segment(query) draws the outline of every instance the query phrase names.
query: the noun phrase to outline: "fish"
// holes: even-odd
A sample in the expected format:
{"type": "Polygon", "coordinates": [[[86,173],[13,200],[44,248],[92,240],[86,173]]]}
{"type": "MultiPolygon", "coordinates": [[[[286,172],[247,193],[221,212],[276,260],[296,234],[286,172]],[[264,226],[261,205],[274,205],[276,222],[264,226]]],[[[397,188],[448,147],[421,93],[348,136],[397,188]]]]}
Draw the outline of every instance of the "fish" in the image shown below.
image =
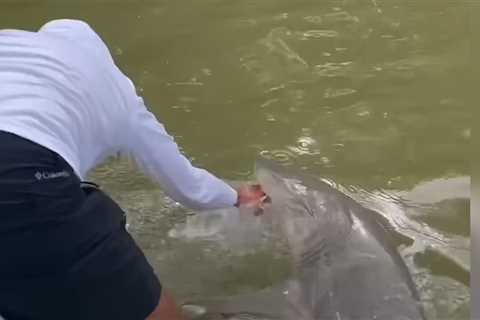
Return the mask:
{"type": "Polygon", "coordinates": [[[417,289],[407,266],[398,250],[399,242],[388,222],[378,213],[363,206],[344,193],[338,190],[325,180],[288,169],[271,160],[259,159],[256,163],[256,178],[269,196],[269,203],[265,206],[263,215],[279,232],[287,243],[292,263],[292,275],[283,282],[261,291],[229,297],[220,297],[185,303],[183,308],[190,319],[267,320],[361,320],[367,319],[386,320],[424,320],[425,316],[417,289]]]}

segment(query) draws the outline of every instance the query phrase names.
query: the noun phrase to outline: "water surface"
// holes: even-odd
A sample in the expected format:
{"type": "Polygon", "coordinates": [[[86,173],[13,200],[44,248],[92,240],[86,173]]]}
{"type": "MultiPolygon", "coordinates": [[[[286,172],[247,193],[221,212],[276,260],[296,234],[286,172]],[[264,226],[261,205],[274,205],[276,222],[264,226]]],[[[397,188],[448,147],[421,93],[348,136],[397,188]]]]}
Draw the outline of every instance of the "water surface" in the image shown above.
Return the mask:
{"type": "MultiPolygon", "coordinates": [[[[217,0],[145,1],[72,0],[68,1],[0,0],[0,28],[37,28],[49,19],[69,17],[87,20],[107,42],[117,62],[135,83],[151,109],[165,125],[191,160],[230,181],[252,179],[255,157],[272,158],[285,165],[300,168],[309,174],[329,179],[389,219],[393,227],[413,241],[401,250],[418,286],[430,319],[465,319],[469,313],[469,259],[470,237],[469,214],[469,147],[471,135],[470,113],[473,109],[472,78],[469,65],[471,34],[466,2],[441,0],[397,1],[323,1],[299,0],[221,1],[217,0]]],[[[189,211],[163,196],[161,190],[124,161],[114,161],[98,169],[93,176],[128,211],[131,230],[147,254],[162,280],[181,299],[243,293],[267,287],[285,278],[289,274],[288,260],[283,254],[260,242],[247,251],[224,246],[209,226],[192,230],[190,239],[168,237],[169,231],[186,220],[189,211]]]]}

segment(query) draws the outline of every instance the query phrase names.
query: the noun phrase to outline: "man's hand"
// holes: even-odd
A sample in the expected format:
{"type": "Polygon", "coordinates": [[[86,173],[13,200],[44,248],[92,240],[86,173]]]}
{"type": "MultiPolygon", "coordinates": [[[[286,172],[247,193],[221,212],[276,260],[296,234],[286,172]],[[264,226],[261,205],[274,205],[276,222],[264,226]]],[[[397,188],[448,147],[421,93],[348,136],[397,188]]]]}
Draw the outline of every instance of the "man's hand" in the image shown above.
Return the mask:
{"type": "Polygon", "coordinates": [[[263,190],[261,186],[257,184],[252,185],[248,185],[243,185],[237,189],[238,195],[238,199],[235,205],[238,207],[243,206],[256,209],[255,210],[256,215],[261,214],[263,210],[263,204],[269,201],[269,198],[263,190]]]}

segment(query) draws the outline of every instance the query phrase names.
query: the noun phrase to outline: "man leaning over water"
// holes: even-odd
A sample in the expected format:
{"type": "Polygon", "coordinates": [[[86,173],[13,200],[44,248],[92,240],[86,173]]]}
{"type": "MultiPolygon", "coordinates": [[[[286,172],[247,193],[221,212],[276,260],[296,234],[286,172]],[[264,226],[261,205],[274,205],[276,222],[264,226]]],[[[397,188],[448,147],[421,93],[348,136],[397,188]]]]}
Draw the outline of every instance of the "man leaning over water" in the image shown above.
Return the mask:
{"type": "Polygon", "coordinates": [[[185,205],[197,209],[211,209],[248,204],[258,206],[265,193],[257,186],[245,185],[237,191],[208,172],[193,166],[179,151],[173,139],[136,94],[133,84],[116,66],[107,47],[97,34],[84,22],[72,20],[56,20],[46,24],[37,32],[17,30],[0,30],[0,253],[0,314],[8,320],[66,319],[73,320],[134,320],[151,319],[172,320],[181,319],[178,309],[166,290],[162,286],[141,251],[125,229],[124,212],[107,195],[93,187],[81,187],[81,181],[89,171],[109,156],[120,153],[133,157],[140,168],[162,186],[168,195],[185,205]]]}

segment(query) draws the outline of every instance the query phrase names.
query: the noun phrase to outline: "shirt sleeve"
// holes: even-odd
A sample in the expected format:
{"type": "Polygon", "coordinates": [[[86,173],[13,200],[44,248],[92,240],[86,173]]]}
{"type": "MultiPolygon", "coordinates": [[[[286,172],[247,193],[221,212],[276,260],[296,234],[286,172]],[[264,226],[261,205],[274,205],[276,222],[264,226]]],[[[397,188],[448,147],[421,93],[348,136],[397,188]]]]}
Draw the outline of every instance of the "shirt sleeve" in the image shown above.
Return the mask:
{"type": "Polygon", "coordinates": [[[139,105],[130,118],[130,128],[129,149],[136,162],[144,171],[161,185],[167,194],[175,200],[193,209],[214,209],[234,206],[237,200],[237,193],[233,188],[204,169],[196,168],[181,154],[175,141],[166,131],[163,125],[159,123],[153,114],[146,109],[141,98],[138,98],[139,105]]]}

